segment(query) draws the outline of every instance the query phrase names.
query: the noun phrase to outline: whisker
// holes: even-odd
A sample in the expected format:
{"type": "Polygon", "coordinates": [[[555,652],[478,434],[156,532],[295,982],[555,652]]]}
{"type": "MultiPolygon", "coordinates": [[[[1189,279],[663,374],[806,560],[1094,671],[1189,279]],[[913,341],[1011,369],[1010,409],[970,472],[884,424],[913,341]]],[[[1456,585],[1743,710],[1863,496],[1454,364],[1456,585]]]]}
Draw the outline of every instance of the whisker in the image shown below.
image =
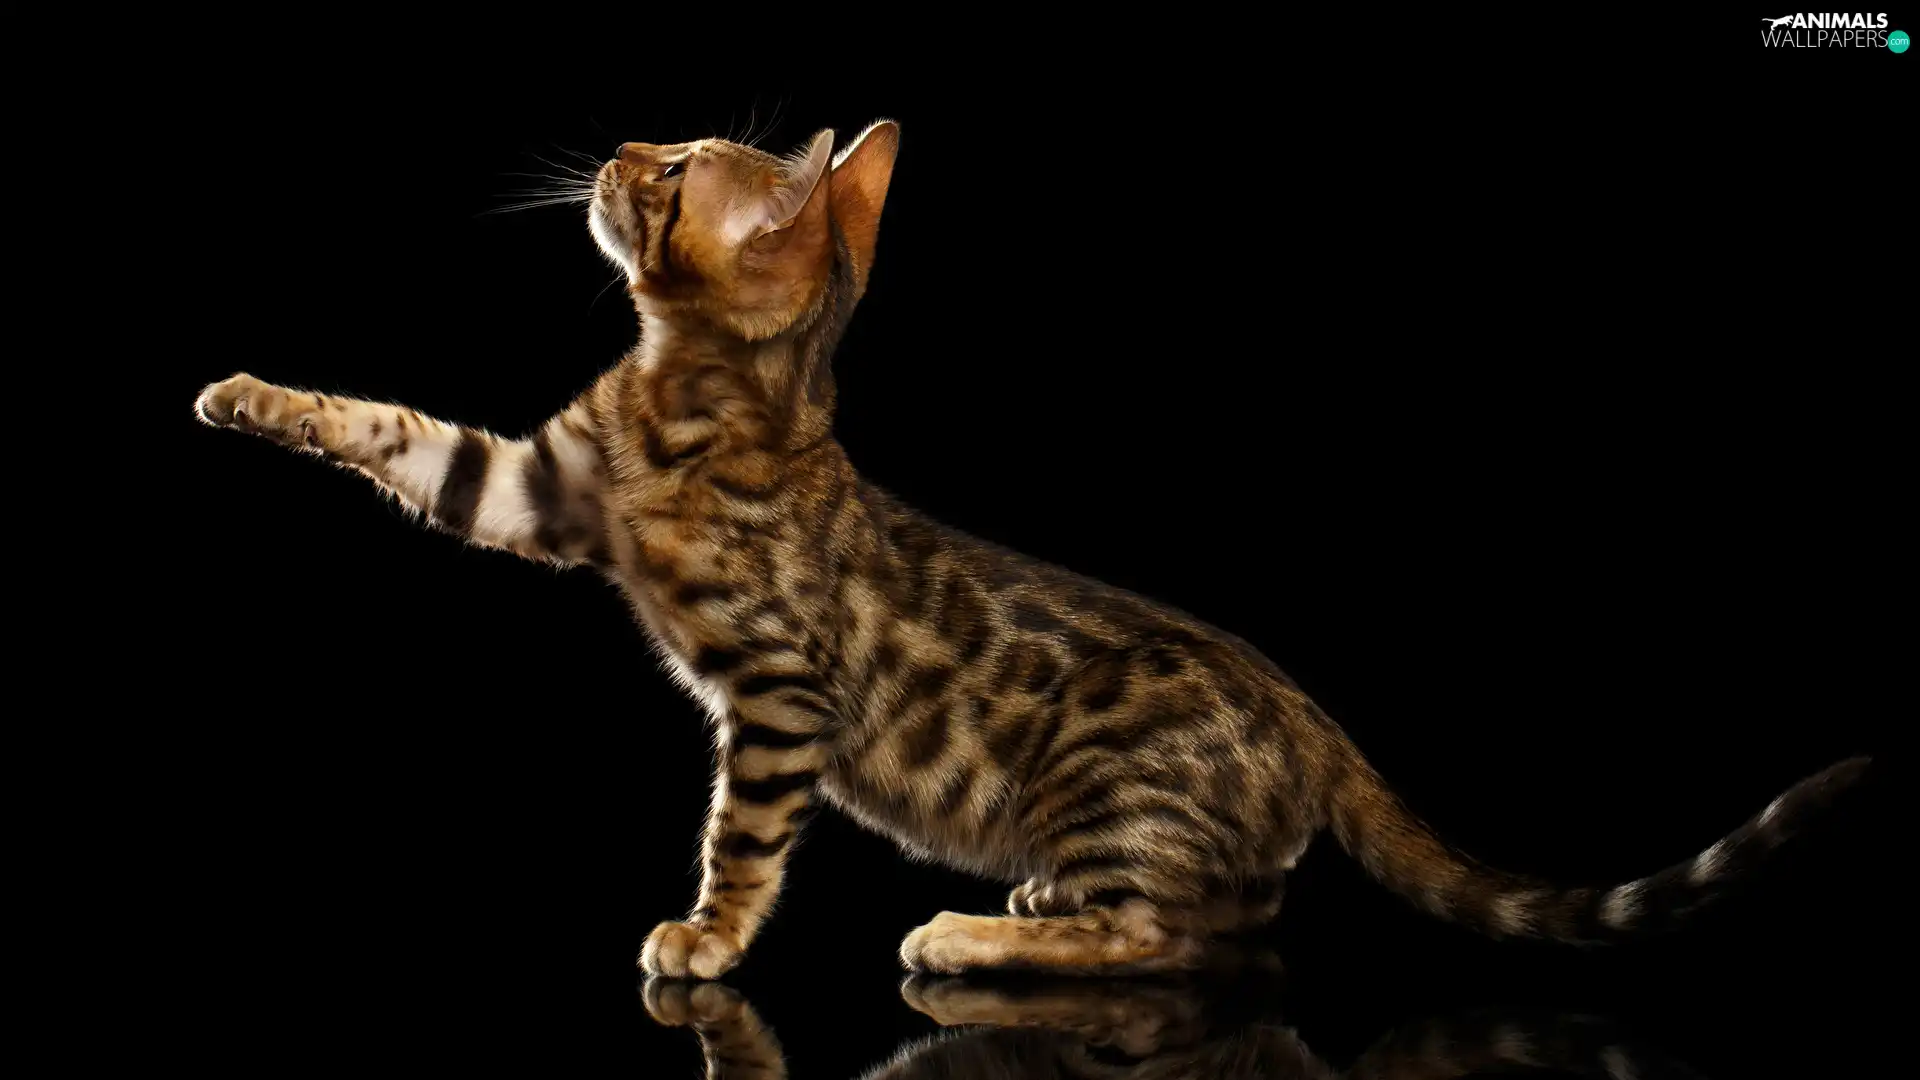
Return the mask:
{"type": "Polygon", "coordinates": [[[758,143],[774,132],[777,126],[786,106],[786,100],[783,98],[776,103],[775,109],[764,130],[752,135],[744,145],[758,149],[758,143]]]}
{"type": "MultiPolygon", "coordinates": [[[[752,146],[758,151],[758,142],[767,135],[756,125],[747,129],[747,146],[752,146]]],[[[765,120],[769,123],[774,123],[774,117],[768,115],[765,120]]]]}
{"type": "Polygon", "coordinates": [[[598,301],[610,288],[626,279],[624,272],[617,272],[602,289],[598,291],[589,306],[589,312],[591,312],[598,301]]]}
{"type": "Polygon", "coordinates": [[[578,195],[590,195],[598,189],[594,185],[576,185],[557,187],[532,187],[503,192],[501,194],[508,197],[578,195]]]}
{"type": "Polygon", "coordinates": [[[511,212],[547,206],[562,205],[584,205],[592,201],[591,196],[568,196],[528,200],[482,211],[483,214],[491,214],[511,212]]]}
{"type": "Polygon", "coordinates": [[[577,196],[589,196],[599,189],[593,185],[568,185],[557,187],[531,187],[512,190],[498,193],[505,197],[577,196]]]}
{"type": "Polygon", "coordinates": [[[585,178],[592,178],[596,173],[581,169],[574,166],[557,163],[537,155],[529,155],[543,164],[569,174],[585,178]]]}
{"type": "Polygon", "coordinates": [[[597,178],[587,174],[581,174],[566,176],[558,176],[551,174],[527,172],[506,172],[499,175],[544,179],[562,183],[572,184],[589,183],[594,182],[597,178]]]}

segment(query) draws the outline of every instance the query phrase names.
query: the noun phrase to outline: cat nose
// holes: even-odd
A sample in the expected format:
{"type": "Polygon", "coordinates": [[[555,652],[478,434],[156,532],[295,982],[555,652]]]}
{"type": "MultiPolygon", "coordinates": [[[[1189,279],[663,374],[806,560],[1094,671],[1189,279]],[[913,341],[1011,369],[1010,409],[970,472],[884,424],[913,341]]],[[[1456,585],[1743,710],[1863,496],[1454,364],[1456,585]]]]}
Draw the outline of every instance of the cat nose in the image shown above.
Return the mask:
{"type": "Polygon", "coordinates": [[[649,148],[648,144],[632,142],[622,142],[616,149],[615,158],[622,160],[636,162],[640,161],[642,152],[649,148]]]}

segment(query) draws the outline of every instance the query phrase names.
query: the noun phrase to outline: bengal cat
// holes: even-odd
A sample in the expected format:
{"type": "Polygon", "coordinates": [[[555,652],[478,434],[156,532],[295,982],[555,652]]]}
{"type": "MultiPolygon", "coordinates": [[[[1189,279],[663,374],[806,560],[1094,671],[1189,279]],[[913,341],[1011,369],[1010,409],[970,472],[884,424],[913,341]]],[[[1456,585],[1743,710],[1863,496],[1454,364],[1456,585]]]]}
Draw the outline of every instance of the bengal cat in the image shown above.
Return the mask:
{"type": "Polygon", "coordinates": [[[825,801],[919,854],[1013,883],[1008,918],[942,913],[906,938],[900,956],[910,968],[939,972],[1008,967],[1109,974],[1186,969],[1207,937],[1274,919],[1285,874],[1324,828],[1383,883],[1432,912],[1494,935],[1595,943],[1663,926],[1717,893],[1733,874],[1791,834],[1866,762],[1852,759],[1804,781],[1695,860],[1611,889],[1562,889],[1470,862],[1412,816],[1339,729],[1276,666],[1240,639],[1168,607],[973,538],[923,517],[856,473],[832,434],[836,387],[829,360],[868,282],[898,146],[898,126],[881,120],[838,151],[829,130],[786,159],[727,141],[625,145],[594,176],[588,221],[601,251],[625,272],[641,326],[637,348],[579,399],[525,438],[511,439],[386,404],[287,389],[241,374],[205,388],[195,405],[202,421],[258,434],[360,471],[435,526],[482,546],[601,572],[619,584],[670,670],[713,718],[720,750],[697,901],[686,919],[659,925],[638,960],[646,972],[713,979],[739,962],[780,890],[784,863],[807,813],[825,801]]]}

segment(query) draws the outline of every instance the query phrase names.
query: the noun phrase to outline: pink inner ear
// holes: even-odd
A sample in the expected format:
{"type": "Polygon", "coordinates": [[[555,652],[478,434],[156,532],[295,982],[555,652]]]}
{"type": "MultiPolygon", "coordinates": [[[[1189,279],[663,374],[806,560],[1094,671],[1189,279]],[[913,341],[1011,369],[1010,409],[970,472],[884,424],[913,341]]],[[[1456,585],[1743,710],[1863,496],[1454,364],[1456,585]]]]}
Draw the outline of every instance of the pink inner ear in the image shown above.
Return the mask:
{"type": "Polygon", "coordinates": [[[723,231],[723,241],[730,246],[736,246],[752,239],[774,223],[768,218],[765,200],[756,200],[734,208],[728,215],[723,231]]]}
{"type": "Polygon", "coordinates": [[[765,211],[767,224],[776,226],[784,224],[799,214],[818,185],[824,181],[830,170],[833,139],[831,131],[822,131],[811,143],[805,155],[790,163],[780,184],[768,196],[765,211]]]}
{"type": "Polygon", "coordinates": [[[745,243],[766,231],[789,223],[804,207],[818,185],[830,172],[833,139],[831,131],[822,131],[812,142],[804,155],[788,162],[781,180],[762,197],[735,207],[728,216],[723,235],[729,246],[745,243]]]}

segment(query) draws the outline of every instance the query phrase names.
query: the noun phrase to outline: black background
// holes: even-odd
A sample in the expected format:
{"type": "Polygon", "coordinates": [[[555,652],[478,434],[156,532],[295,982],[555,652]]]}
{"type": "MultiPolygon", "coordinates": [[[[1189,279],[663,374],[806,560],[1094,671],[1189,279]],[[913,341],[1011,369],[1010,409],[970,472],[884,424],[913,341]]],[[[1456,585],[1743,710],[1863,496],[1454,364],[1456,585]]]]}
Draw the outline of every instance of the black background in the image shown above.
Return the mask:
{"type": "MultiPolygon", "coordinates": [[[[839,356],[840,438],[862,471],[941,520],[1191,610],[1263,648],[1339,721],[1422,815],[1488,862],[1580,882],[1624,880],[1694,854],[1796,780],[1850,753],[1878,753],[1911,708],[1895,643],[1911,612],[1909,416],[1911,189],[1893,174],[1910,115],[1892,111],[1888,55],[1758,57],[1718,24],[1544,50],[1514,29],[1421,23],[1395,48],[1341,23],[1300,23],[1257,56],[1225,25],[1189,45],[1008,42],[934,70],[931,30],[892,45],[884,71],[851,39],[796,56],[792,76],[738,57],[702,68],[621,28],[595,27],[537,73],[525,61],[373,38],[352,48],[178,54],[127,86],[115,114],[140,133],[111,229],[140,268],[113,276],[138,328],[118,348],[157,390],[132,494],[153,501],[139,577],[161,594],[76,644],[124,649],[139,665],[72,692],[105,701],[135,681],[145,703],[115,751],[163,768],[154,794],[115,816],[147,900],[118,917],[208,989],[174,1037],[253,1064],[386,1059],[438,1069],[514,1064],[698,1075],[692,1037],[652,1026],[638,1004],[632,960],[647,930],[688,907],[710,758],[701,716],[664,677],[612,586],[425,533],[354,475],[192,421],[198,387],[235,371],[519,433],[559,408],[632,344],[633,312],[573,208],[490,214],[566,154],[763,128],[769,150],[890,115],[905,127],[872,285],[839,356]]],[[[1406,909],[1324,841],[1297,872],[1276,940],[1290,971],[1285,1012],[1322,1056],[1342,1063],[1399,1022],[1500,1002],[1612,1013],[1715,1078],[1869,1068],[1891,1049],[1876,999],[1902,940],[1887,903],[1896,846],[1885,771],[1816,838],[1688,939],[1598,957],[1483,943],[1406,909]]],[[[918,864],[829,813],[795,854],[782,907],[733,977],[782,1037],[797,1076],[851,1076],[932,1027],[896,996],[898,939],[940,910],[997,910],[1007,887],[918,864]]]]}

